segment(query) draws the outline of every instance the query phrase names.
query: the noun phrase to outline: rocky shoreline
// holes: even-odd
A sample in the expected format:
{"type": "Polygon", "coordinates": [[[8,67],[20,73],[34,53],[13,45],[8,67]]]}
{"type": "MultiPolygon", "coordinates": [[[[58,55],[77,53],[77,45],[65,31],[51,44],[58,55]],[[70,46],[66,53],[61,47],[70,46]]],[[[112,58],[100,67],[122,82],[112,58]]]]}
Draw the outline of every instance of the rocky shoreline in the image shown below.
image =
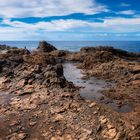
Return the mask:
{"type": "Polygon", "coordinates": [[[39,46],[35,51],[30,51],[26,49],[22,49],[6,47],[0,47],[0,73],[0,139],[21,140],[25,139],[38,140],[99,140],[97,139],[106,140],[122,140],[126,139],[135,140],[140,140],[140,90],[140,54],[132,53],[116,49],[112,47],[87,47],[83,48],[78,52],[72,52],[59,50],[47,42],[40,42],[39,46]],[[77,67],[83,70],[86,74],[86,78],[93,76],[108,81],[112,81],[114,84],[108,89],[103,90],[102,93],[107,97],[113,100],[115,100],[120,107],[128,103],[134,109],[130,112],[124,113],[116,112],[106,104],[92,100],[82,98],[79,93],[79,87],[76,87],[71,81],[67,81],[64,75],[63,62],[80,62],[77,67]]]}

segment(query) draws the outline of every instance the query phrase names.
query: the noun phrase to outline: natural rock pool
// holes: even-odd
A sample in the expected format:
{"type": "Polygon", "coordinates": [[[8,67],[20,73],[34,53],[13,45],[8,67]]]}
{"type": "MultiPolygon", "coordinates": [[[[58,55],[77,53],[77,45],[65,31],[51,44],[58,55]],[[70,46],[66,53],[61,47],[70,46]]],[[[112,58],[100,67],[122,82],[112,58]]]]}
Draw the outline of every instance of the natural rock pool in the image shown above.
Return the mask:
{"type": "Polygon", "coordinates": [[[109,88],[112,84],[112,83],[107,82],[103,80],[96,79],[95,77],[91,77],[90,79],[83,79],[84,75],[85,76],[82,70],[77,68],[76,63],[65,63],[63,64],[64,70],[64,75],[67,80],[73,82],[75,86],[81,87],[80,88],[79,93],[80,91],[80,96],[84,98],[89,99],[95,100],[101,103],[107,104],[116,111],[119,112],[123,112],[123,113],[132,111],[132,107],[128,106],[130,105],[125,105],[121,106],[121,107],[117,105],[116,101],[109,98],[104,95],[103,95],[101,91],[109,88]]]}

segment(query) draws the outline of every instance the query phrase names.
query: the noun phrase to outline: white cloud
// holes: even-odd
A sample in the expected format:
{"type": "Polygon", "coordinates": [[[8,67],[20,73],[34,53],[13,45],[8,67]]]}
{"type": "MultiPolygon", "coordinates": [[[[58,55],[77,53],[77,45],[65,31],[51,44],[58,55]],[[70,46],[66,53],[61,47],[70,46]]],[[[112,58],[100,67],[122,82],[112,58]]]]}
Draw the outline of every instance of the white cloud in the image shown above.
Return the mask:
{"type": "Polygon", "coordinates": [[[129,15],[134,15],[135,13],[135,11],[133,10],[127,10],[123,11],[117,12],[118,14],[129,15]]]}
{"type": "Polygon", "coordinates": [[[66,33],[72,32],[75,34],[82,33],[86,35],[86,33],[91,33],[98,34],[98,36],[105,36],[109,33],[115,33],[120,35],[121,37],[121,34],[126,34],[132,32],[140,32],[140,17],[130,18],[125,18],[117,17],[115,18],[106,18],[102,20],[105,22],[95,22],[79,20],[74,19],[62,20],[55,20],[48,22],[42,21],[32,24],[22,22],[18,21],[11,21],[8,19],[3,20],[1,24],[7,25],[9,26],[4,27],[0,26],[0,39],[4,39],[3,38],[7,39],[8,37],[13,39],[14,38],[19,39],[26,38],[26,39],[33,38],[33,40],[35,35],[37,39],[38,38],[48,36],[48,35],[50,32],[54,32],[54,34],[58,32],[68,32],[66,33]]]}
{"type": "MultiPolygon", "coordinates": [[[[10,27],[0,27],[4,30],[8,28],[8,30],[11,29],[10,31],[15,29],[19,30],[32,31],[37,31],[41,30],[48,31],[75,31],[75,29],[79,31],[88,32],[88,31],[93,32],[105,32],[103,31],[110,32],[124,32],[139,31],[140,29],[140,17],[134,18],[123,18],[119,17],[121,18],[108,18],[104,19],[104,22],[92,22],[88,21],[71,19],[65,20],[55,20],[48,22],[41,21],[33,24],[26,23],[18,21],[11,21],[7,19],[3,20],[2,23],[9,26],[10,27]]],[[[1,29],[0,31],[1,33],[1,29]]]]}
{"type": "Polygon", "coordinates": [[[60,16],[67,15],[75,13],[92,14],[101,13],[99,12],[104,12],[108,11],[107,7],[104,5],[98,3],[93,0],[0,0],[0,17],[8,18],[17,17],[17,18],[22,17],[41,17],[56,16],[60,16]]]}

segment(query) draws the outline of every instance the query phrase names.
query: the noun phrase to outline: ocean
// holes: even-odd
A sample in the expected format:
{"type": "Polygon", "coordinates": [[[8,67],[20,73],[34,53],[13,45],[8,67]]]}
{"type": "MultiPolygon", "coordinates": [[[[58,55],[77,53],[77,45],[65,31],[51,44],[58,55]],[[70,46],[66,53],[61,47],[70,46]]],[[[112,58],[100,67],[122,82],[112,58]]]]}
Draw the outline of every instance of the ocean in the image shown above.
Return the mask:
{"type": "MultiPolygon", "coordinates": [[[[101,46],[110,46],[121,49],[131,52],[140,52],[140,41],[47,41],[52,44],[57,48],[61,50],[78,51],[79,51],[81,47],[85,47],[87,46],[91,47],[94,46],[92,47],[101,46]]],[[[39,41],[0,41],[1,46],[2,45],[4,44],[14,47],[24,48],[25,46],[30,50],[36,49],[38,47],[39,41]]]]}

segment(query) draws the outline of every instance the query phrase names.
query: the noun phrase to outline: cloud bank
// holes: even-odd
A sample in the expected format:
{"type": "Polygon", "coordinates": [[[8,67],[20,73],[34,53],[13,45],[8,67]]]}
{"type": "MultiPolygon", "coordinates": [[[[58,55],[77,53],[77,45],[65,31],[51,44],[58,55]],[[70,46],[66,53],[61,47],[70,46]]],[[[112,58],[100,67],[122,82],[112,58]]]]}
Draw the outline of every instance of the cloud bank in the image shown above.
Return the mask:
{"type": "Polygon", "coordinates": [[[90,14],[94,14],[102,12],[108,11],[107,7],[104,5],[98,3],[93,0],[0,0],[0,17],[9,18],[17,17],[15,18],[22,17],[41,17],[58,16],[62,16],[71,14],[76,13],[90,14]]]}
{"type": "Polygon", "coordinates": [[[109,33],[115,35],[121,38],[121,36],[126,36],[131,33],[134,37],[134,35],[139,37],[140,29],[140,14],[137,9],[131,9],[131,5],[126,3],[117,3],[120,9],[116,10],[116,7],[113,11],[112,7],[117,6],[113,4],[109,6],[110,2],[100,4],[98,0],[0,0],[0,40],[23,40],[42,39],[49,38],[50,40],[54,40],[64,35],[66,41],[70,37],[74,39],[79,37],[88,39],[89,35],[103,37],[107,37],[109,33]],[[25,21],[29,17],[30,22],[25,21]],[[35,17],[39,20],[34,21],[35,17]]]}
{"type": "MultiPolygon", "coordinates": [[[[54,32],[57,31],[66,31],[68,32],[78,30],[76,31],[85,32],[107,32],[112,33],[116,32],[120,33],[129,32],[133,32],[140,31],[140,17],[130,18],[126,18],[118,17],[114,18],[114,17],[111,18],[112,17],[103,19],[103,22],[96,22],[80,20],[72,19],[62,20],[64,19],[50,21],[50,22],[41,21],[33,24],[17,21],[12,21],[8,19],[7,19],[4,20],[0,23],[8,26],[4,27],[3,26],[3,30],[10,29],[12,29],[12,31],[17,29],[18,30],[23,30],[21,29],[28,31],[28,30],[33,31],[37,31],[41,30],[54,32]]],[[[0,31],[1,33],[2,31],[2,27],[0,31]]]]}

